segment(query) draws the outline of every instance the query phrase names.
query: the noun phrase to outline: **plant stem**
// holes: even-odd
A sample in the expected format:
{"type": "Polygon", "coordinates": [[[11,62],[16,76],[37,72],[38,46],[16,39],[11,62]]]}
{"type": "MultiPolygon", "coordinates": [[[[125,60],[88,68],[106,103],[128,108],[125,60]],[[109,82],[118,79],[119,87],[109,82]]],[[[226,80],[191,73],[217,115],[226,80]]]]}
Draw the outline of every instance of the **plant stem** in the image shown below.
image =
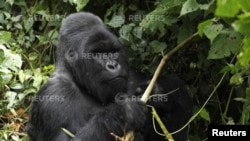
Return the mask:
{"type": "Polygon", "coordinates": [[[169,52],[165,55],[163,57],[161,60],[161,61],[156,70],[151,81],[150,82],[150,83],[144,93],[141,99],[142,101],[146,102],[146,101],[148,98],[158,77],[163,67],[168,59],[176,52],[189,42],[195,37],[198,35],[198,32],[195,33],[189,37],[179,44],[169,52]]]}

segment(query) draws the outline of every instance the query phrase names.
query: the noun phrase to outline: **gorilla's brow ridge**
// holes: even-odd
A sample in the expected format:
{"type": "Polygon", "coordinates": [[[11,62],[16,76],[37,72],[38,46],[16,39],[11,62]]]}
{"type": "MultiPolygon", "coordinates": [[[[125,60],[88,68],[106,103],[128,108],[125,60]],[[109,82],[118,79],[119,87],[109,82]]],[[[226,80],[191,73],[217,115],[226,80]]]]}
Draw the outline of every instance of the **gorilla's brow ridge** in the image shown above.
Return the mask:
{"type": "Polygon", "coordinates": [[[108,35],[108,36],[101,31],[100,31],[98,32],[97,32],[89,37],[89,41],[88,39],[87,44],[92,46],[93,47],[89,50],[92,51],[100,51],[98,52],[107,51],[105,52],[114,51],[119,51],[120,47],[121,46],[118,46],[116,42],[118,41],[114,39],[113,40],[112,36],[108,35]]]}

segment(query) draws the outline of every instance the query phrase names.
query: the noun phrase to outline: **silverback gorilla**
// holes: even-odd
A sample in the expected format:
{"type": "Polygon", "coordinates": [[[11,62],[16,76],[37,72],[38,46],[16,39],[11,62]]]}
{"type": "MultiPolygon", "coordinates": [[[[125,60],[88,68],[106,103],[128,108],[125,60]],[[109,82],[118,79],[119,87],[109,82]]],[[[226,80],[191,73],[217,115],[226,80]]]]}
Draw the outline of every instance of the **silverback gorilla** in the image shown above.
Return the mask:
{"type": "MultiPolygon", "coordinates": [[[[132,130],[136,132],[135,141],[141,141],[166,140],[161,136],[156,134],[154,130],[150,114],[144,103],[134,97],[139,96],[144,90],[150,79],[141,74],[137,73],[130,68],[128,64],[125,47],[119,42],[118,38],[109,31],[98,17],[90,13],[84,12],[70,14],[64,21],[60,29],[59,42],[56,54],[56,65],[55,70],[51,77],[41,88],[38,92],[32,104],[29,121],[27,125],[27,131],[31,141],[115,141],[115,138],[109,134],[112,133],[122,137],[127,132],[132,130]],[[74,139],[62,131],[63,127],[75,135],[74,139]]],[[[184,84],[178,79],[173,78],[161,77],[156,84],[153,93],[166,93],[176,88],[180,88],[180,90],[169,96],[167,101],[150,100],[148,104],[155,106],[167,127],[172,131],[177,130],[185,124],[191,115],[191,101],[184,84]]],[[[175,135],[177,141],[184,141],[187,137],[187,130],[185,129],[175,135]]]]}

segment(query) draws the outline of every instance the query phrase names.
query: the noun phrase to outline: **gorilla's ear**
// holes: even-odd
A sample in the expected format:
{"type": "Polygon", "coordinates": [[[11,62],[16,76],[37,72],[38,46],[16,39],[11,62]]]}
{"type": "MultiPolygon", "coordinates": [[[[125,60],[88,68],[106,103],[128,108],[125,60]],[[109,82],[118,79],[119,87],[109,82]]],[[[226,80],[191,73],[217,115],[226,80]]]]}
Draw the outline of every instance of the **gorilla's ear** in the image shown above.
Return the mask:
{"type": "Polygon", "coordinates": [[[65,54],[66,61],[69,63],[71,63],[75,62],[78,58],[78,54],[74,49],[70,48],[70,50],[69,48],[65,54]]]}

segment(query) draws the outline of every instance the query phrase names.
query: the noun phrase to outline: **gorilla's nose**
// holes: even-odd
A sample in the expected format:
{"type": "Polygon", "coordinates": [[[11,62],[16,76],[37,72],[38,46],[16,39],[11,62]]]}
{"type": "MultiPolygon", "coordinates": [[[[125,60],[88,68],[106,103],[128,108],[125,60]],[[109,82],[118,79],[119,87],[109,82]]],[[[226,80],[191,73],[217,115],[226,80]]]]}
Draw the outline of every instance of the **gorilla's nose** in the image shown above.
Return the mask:
{"type": "Polygon", "coordinates": [[[114,72],[119,71],[121,67],[120,64],[115,61],[108,61],[106,64],[106,70],[110,72],[114,72]]]}

